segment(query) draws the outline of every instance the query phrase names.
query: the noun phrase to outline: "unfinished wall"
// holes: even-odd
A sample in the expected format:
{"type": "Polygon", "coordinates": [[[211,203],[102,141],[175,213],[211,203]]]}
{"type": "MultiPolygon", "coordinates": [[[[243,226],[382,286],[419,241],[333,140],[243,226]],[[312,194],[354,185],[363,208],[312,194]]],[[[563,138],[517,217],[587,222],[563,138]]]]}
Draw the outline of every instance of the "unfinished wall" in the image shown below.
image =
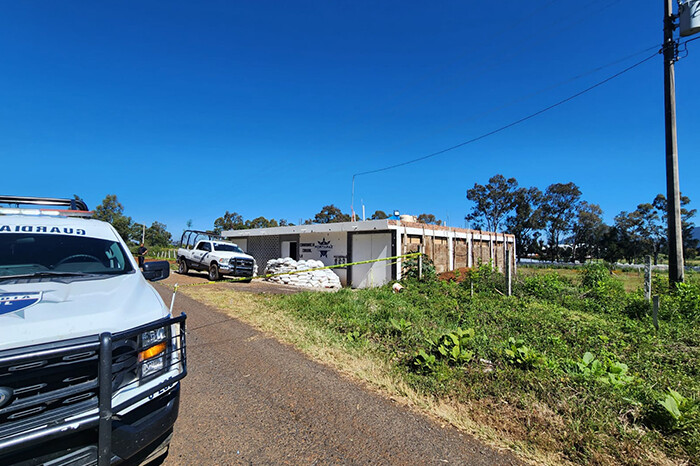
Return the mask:
{"type": "Polygon", "coordinates": [[[455,269],[467,267],[469,266],[469,250],[467,240],[462,238],[455,238],[453,241],[453,247],[454,267],[455,269]]]}
{"type": "MultiPolygon", "coordinates": [[[[450,249],[450,239],[446,237],[434,237],[426,230],[425,235],[407,234],[399,231],[400,250],[402,254],[406,254],[419,251],[422,243],[424,253],[432,260],[438,274],[453,269],[469,267],[470,261],[470,251],[469,242],[471,242],[471,264],[473,268],[490,262],[500,271],[504,270],[506,248],[503,235],[494,235],[490,236],[484,235],[479,239],[471,238],[452,238],[452,248],[450,249]]],[[[511,252],[511,264],[515,263],[513,242],[507,242],[507,247],[511,252]]]]}
{"type": "Polygon", "coordinates": [[[430,255],[437,273],[441,273],[450,270],[450,263],[448,239],[440,237],[430,237],[432,244],[432,250],[430,255]]]}

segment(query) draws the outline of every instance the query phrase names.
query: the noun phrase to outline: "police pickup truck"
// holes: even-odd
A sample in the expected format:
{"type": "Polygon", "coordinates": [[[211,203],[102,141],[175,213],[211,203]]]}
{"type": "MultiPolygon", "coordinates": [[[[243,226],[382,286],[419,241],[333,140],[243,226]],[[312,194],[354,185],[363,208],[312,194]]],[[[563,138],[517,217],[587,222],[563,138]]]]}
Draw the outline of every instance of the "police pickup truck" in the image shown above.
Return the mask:
{"type": "Polygon", "coordinates": [[[186,374],[185,335],[185,314],[174,317],[149,282],[166,278],[170,272],[168,262],[147,262],[141,272],[125,243],[110,224],[90,218],[84,201],[72,200],[0,196],[0,465],[105,465],[126,462],[130,464],[146,463],[166,455],[179,409],[180,381],[186,374]]]}
{"type": "Polygon", "coordinates": [[[194,230],[186,230],[181,237],[180,246],[177,253],[178,261],[178,272],[185,275],[190,269],[207,271],[210,281],[219,280],[224,274],[236,277],[242,277],[241,281],[250,282],[252,278],[257,272],[257,265],[253,257],[243,252],[236,244],[224,241],[221,237],[209,232],[194,230]]]}

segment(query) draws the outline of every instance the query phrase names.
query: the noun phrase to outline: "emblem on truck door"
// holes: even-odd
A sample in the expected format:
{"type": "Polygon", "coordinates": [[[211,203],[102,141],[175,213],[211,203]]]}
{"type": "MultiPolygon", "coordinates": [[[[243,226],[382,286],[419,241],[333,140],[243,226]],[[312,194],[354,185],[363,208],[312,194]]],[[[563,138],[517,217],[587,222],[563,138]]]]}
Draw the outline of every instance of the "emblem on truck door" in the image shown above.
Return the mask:
{"type": "MultiPolygon", "coordinates": [[[[0,293],[0,316],[11,313],[22,311],[39,302],[42,296],[42,292],[27,292],[23,293],[0,293]]],[[[22,312],[18,316],[24,317],[22,312]]]]}
{"type": "Polygon", "coordinates": [[[1,408],[7,404],[8,404],[11,399],[13,394],[13,390],[11,388],[7,387],[0,387],[0,408],[1,408]]]}

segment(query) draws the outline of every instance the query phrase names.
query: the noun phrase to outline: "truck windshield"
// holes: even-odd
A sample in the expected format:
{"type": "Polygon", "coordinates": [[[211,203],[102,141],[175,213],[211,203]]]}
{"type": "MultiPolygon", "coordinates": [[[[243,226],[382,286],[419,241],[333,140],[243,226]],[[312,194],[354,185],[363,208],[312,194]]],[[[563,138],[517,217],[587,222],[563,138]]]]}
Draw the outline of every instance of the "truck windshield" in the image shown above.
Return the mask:
{"type": "Polygon", "coordinates": [[[2,233],[0,237],[0,278],[13,276],[80,275],[113,275],[129,273],[134,270],[122,246],[116,241],[81,236],[16,233],[2,233]]]}
{"type": "Polygon", "coordinates": [[[232,252],[243,253],[243,251],[237,246],[233,244],[218,243],[214,243],[214,247],[215,251],[223,251],[232,252]]]}

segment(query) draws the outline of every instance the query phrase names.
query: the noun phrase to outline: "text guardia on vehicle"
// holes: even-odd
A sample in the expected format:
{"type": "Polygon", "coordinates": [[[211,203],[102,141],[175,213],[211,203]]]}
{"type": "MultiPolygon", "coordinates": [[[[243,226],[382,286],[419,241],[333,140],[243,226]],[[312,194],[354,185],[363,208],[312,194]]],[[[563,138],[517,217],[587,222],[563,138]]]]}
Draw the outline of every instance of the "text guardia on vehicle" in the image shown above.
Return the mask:
{"type": "Polygon", "coordinates": [[[83,201],[0,196],[0,465],[39,464],[64,465],[113,464],[128,460],[129,464],[143,463],[166,455],[178,411],[181,379],[186,375],[185,335],[185,314],[174,317],[156,292],[147,282],[168,278],[168,262],[145,262],[143,273],[139,270],[127,246],[110,224],[90,218],[83,201]],[[55,208],[19,208],[27,205],[51,206],[55,208]]]}

